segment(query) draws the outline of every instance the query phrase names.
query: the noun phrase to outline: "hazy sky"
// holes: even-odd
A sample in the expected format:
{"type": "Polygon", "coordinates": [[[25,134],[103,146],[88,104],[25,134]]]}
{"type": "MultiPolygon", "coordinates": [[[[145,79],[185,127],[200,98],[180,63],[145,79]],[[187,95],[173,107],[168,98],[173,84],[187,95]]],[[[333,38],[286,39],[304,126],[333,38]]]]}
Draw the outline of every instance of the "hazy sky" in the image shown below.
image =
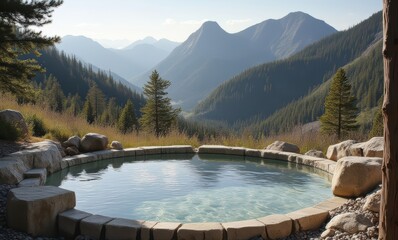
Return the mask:
{"type": "Polygon", "coordinates": [[[148,36],[152,36],[158,39],[165,38],[175,41],[183,42],[193,32],[198,29],[203,22],[207,20],[217,21],[223,29],[230,33],[237,32],[251,25],[271,18],[278,19],[294,11],[302,11],[326,22],[339,30],[344,30],[367,18],[372,14],[382,9],[382,0],[239,0],[127,0],[64,0],[64,4],[55,10],[53,17],[53,23],[42,29],[45,34],[64,36],[65,35],[84,35],[93,39],[122,40],[117,44],[125,44],[148,36]]]}

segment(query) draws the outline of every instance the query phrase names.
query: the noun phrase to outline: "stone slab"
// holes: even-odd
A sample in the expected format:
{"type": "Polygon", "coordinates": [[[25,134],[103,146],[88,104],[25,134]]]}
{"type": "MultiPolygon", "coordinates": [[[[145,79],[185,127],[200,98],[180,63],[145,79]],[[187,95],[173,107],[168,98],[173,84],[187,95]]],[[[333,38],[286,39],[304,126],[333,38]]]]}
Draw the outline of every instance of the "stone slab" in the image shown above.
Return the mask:
{"type": "Polygon", "coordinates": [[[270,215],[262,218],[256,219],[264,224],[265,224],[266,232],[269,239],[275,239],[284,238],[288,236],[292,233],[293,227],[293,220],[287,216],[285,215],[280,214],[276,214],[274,215],[270,215]]]}
{"type": "Polygon", "coordinates": [[[105,224],[113,220],[114,219],[106,216],[98,215],[92,215],[88,217],[81,220],[80,224],[80,228],[81,234],[95,239],[103,239],[104,237],[105,231],[105,227],[104,229],[105,224]]]}
{"type": "Polygon", "coordinates": [[[173,145],[171,146],[162,146],[161,154],[179,154],[194,153],[194,149],[189,145],[173,145]]]}
{"type": "Polygon", "coordinates": [[[140,148],[144,150],[144,154],[147,155],[152,155],[161,154],[162,152],[162,147],[160,146],[144,146],[146,147],[142,147],[140,148]]]}
{"type": "MultiPolygon", "coordinates": [[[[289,161],[289,158],[291,156],[296,156],[296,154],[292,153],[288,153],[271,150],[262,150],[261,153],[261,157],[267,159],[278,160],[289,161]]],[[[292,158],[290,161],[293,161],[292,158]]]]}
{"type": "Polygon", "coordinates": [[[261,150],[257,149],[245,149],[245,156],[251,157],[255,157],[260,158],[261,156],[261,150]]]}
{"type": "Polygon", "coordinates": [[[117,156],[116,157],[116,152],[112,150],[102,150],[98,151],[92,153],[96,155],[98,160],[108,159],[112,158],[116,158],[117,156]]]}
{"type": "Polygon", "coordinates": [[[337,202],[325,200],[325,201],[319,203],[313,206],[315,208],[317,208],[329,211],[333,210],[343,205],[344,203],[337,202]]]}
{"type": "Polygon", "coordinates": [[[75,192],[52,186],[41,186],[39,187],[24,187],[11,189],[7,197],[7,223],[9,227],[32,235],[33,236],[53,236],[57,234],[57,215],[61,212],[75,208],[75,192]]]}
{"type": "Polygon", "coordinates": [[[220,145],[203,145],[198,148],[198,153],[201,154],[221,154],[230,155],[245,156],[245,148],[237,147],[231,147],[220,145]]]}
{"type": "Polygon", "coordinates": [[[135,157],[136,155],[137,148],[125,148],[122,150],[124,153],[124,157],[135,157]]]}
{"type": "Polygon", "coordinates": [[[47,170],[44,168],[34,168],[29,170],[24,173],[24,178],[40,178],[40,182],[42,186],[46,181],[47,174],[47,170]]]}
{"type": "Polygon", "coordinates": [[[246,221],[242,221],[232,222],[222,223],[222,225],[226,231],[228,240],[246,240],[255,237],[262,237],[263,239],[267,239],[265,225],[261,222],[257,220],[244,220],[246,221]]]}
{"type": "Polygon", "coordinates": [[[92,214],[82,211],[76,209],[72,209],[66,211],[59,214],[58,215],[58,227],[59,235],[66,238],[67,239],[73,239],[80,234],[80,221],[83,219],[88,217],[92,215],[92,214]]]}
{"type": "Polygon", "coordinates": [[[176,239],[177,234],[177,230],[181,225],[181,223],[171,222],[159,222],[152,228],[153,240],[171,240],[176,239]]]}
{"type": "Polygon", "coordinates": [[[191,223],[183,224],[177,231],[177,236],[178,240],[222,240],[223,238],[223,228],[221,224],[217,223],[208,222],[206,223],[191,223]]]}
{"type": "Polygon", "coordinates": [[[39,178],[29,178],[25,179],[20,182],[19,181],[18,187],[37,187],[41,185],[42,185],[41,179],[39,178]]]}
{"type": "Polygon", "coordinates": [[[111,239],[120,240],[134,240],[139,239],[139,232],[140,232],[143,221],[131,220],[129,219],[117,218],[107,223],[105,227],[105,239],[106,239],[113,240],[111,239]]]}
{"type": "Polygon", "coordinates": [[[141,240],[151,240],[151,234],[152,228],[159,222],[150,221],[146,221],[141,224],[141,240]]]}
{"type": "Polygon", "coordinates": [[[289,217],[293,220],[294,226],[293,231],[297,232],[300,231],[304,231],[316,229],[318,228],[325,222],[329,215],[329,213],[327,210],[311,207],[307,208],[306,208],[298,210],[297,211],[286,214],[289,217]]]}

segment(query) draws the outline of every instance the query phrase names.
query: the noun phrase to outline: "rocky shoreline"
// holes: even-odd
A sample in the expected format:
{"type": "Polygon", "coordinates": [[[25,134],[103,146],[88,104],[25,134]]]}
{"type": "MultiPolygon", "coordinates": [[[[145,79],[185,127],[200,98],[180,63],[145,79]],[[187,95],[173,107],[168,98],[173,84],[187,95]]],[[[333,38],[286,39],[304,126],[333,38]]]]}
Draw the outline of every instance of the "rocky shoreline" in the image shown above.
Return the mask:
{"type": "MultiPolygon", "coordinates": [[[[363,210],[368,198],[375,196],[380,188],[377,189],[367,195],[368,196],[349,200],[347,203],[336,209],[330,212],[330,220],[337,216],[344,213],[355,213],[365,217],[371,221],[372,226],[367,227],[365,231],[350,234],[341,230],[335,229],[333,231],[334,236],[327,236],[323,238],[320,236],[326,231],[326,223],[321,228],[311,231],[300,232],[283,239],[286,240],[317,239],[324,239],[328,240],[341,239],[358,239],[362,240],[369,239],[378,239],[378,229],[379,213],[368,210],[363,210]]],[[[24,233],[7,228],[6,223],[6,211],[7,195],[8,191],[16,186],[14,185],[0,184],[0,240],[18,240],[22,239],[33,240],[60,240],[64,238],[52,238],[40,237],[34,238],[24,233]]]]}

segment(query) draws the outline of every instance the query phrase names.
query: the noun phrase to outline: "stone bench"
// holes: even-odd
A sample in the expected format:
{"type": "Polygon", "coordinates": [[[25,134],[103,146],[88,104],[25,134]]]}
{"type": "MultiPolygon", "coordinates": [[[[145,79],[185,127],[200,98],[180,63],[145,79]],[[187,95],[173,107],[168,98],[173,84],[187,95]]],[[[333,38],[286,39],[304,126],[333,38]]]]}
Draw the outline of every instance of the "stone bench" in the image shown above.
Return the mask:
{"type": "Polygon", "coordinates": [[[75,193],[71,191],[51,186],[41,186],[39,187],[21,187],[10,190],[7,197],[7,221],[8,227],[25,232],[34,236],[44,235],[45,236],[55,236],[57,233],[57,226],[56,222],[58,214],[67,210],[75,208],[75,193]]]}

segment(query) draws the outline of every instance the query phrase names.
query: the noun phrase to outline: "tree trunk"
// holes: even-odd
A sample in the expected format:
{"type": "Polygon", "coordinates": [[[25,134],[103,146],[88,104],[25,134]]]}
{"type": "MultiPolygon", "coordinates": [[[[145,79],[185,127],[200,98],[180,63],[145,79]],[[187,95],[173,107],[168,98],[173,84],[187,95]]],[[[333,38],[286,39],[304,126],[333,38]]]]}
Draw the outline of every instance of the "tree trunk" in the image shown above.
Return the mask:
{"type": "Polygon", "coordinates": [[[383,115],[384,121],[384,139],[385,143],[384,150],[384,159],[382,167],[382,188],[380,212],[379,235],[379,239],[392,240],[398,239],[398,125],[398,60],[398,1],[390,0],[383,0],[383,16],[384,40],[383,45],[384,67],[384,79],[385,83],[384,90],[383,115]]]}

